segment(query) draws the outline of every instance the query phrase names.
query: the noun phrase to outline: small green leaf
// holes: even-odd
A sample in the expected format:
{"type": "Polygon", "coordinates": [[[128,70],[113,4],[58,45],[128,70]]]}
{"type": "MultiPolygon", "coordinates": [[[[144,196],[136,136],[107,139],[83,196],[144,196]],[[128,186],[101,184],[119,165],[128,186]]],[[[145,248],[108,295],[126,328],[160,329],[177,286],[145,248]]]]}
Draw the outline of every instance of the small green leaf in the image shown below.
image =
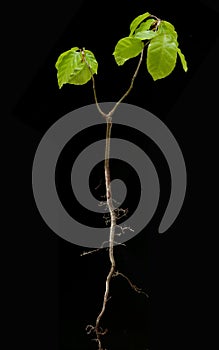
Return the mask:
{"type": "Polygon", "coordinates": [[[177,56],[177,50],[178,44],[176,40],[173,40],[173,36],[165,33],[158,35],[151,40],[148,47],[147,60],[147,68],[153,79],[155,80],[164,78],[170,74],[173,70],[175,68],[177,56]]]}
{"type": "Polygon", "coordinates": [[[94,55],[91,51],[87,50],[84,50],[86,62],[87,62],[92,72],[92,74],[97,74],[98,66],[98,64],[94,55]]]}
{"type": "Polygon", "coordinates": [[[138,31],[135,35],[134,33],[134,37],[142,40],[147,40],[151,39],[157,35],[159,34],[155,31],[151,30],[146,30],[144,31],[138,31]]]}
{"type": "Polygon", "coordinates": [[[158,34],[158,32],[156,31],[150,30],[151,25],[157,21],[154,19],[147,19],[145,22],[141,23],[139,27],[136,29],[134,34],[132,35],[136,38],[138,38],[142,40],[148,40],[152,38],[158,34]]]}
{"type": "Polygon", "coordinates": [[[163,34],[167,34],[171,36],[172,36],[173,40],[177,40],[177,36],[178,38],[177,32],[176,32],[174,27],[170,22],[164,21],[162,20],[158,28],[158,33],[163,34]]]}
{"type": "Polygon", "coordinates": [[[98,64],[92,52],[88,50],[83,50],[83,56],[81,50],[77,47],[75,47],[61,54],[58,59],[55,66],[57,70],[58,84],[60,89],[66,83],[78,85],[82,85],[88,82],[91,78],[93,74],[97,73],[98,64]]]}
{"type": "Polygon", "coordinates": [[[138,32],[150,30],[150,27],[157,21],[154,19],[147,19],[145,22],[141,23],[139,27],[135,30],[135,36],[138,32]]]}
{"type": "Polygon", "coordinates": [[[142,21],[151,16],[149,12],[147,12],[137,17],[131,22],[130,29],[130,36],[131,36],[142,21]]]}
{"type": "Polygon", "coordinates": [[[129,59],[138,56],[141,52],[144,46],[141,40],[136,38],[130,37],[126,37],[119,40],[119,42],[117,44],[113,53],[115,60],[118,65],[122,65],[129,59]]]}
{"type": "Polygon", "coordinates": [[[186,60],[184,55],[181,51],[179,47],[177,50],[177,51],[179,55],[183,68],[186,73],[188,70],[188,68],[186,60]]]}

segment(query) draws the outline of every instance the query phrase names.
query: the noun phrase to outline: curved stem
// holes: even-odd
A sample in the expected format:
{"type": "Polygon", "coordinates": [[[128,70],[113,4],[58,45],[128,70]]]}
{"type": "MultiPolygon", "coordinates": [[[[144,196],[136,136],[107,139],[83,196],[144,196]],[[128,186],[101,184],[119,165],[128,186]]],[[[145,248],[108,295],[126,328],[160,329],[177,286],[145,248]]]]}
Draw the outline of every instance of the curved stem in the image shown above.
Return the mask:
{"type": "Polygon", "coordinates": [[[139,61],[137,67],[131,80],[131,83],[128,89],[120,99],[115,105],[111,111],[110,111],[108,115],[112,116],[112,115],[115,111],[119,105],[129,94],[133,87],[135,79],[137,75],[141,65],[143,58],[144,49],[145,45],[142,49],[139,61]]]}
{"type": "MultiPolygon", "coordinates": [[[[93,85],[93,90],[95,103],[98,110],[101,115],[106,119],[107,117],[106,113],[104,113],[104,112],[101,108],[98,102],[97,97],[95,84],[95,80],[93,75],[92,72],[91,72],[91,76],[93,85]]],[[[85,61],[87,64],[90,70],[91,71],[91,70],[90,67],[86,61],[85,59],[85,61]]]]}
{"type": "Polygon", "coordinates": [[[118,101],[112,109],[112,110],[107,113],[104,112],[101,108],[98,102],[96,91],[95,80],[90,66],[86,60],[85,55],[84,58],[83,58],[89,69],[91,73],[92,82],[93,88],[94,98],[96,106],[100,114],[106,119],[109,117],[112,117],[113,114],[119,105],[129,94],[133,87],[135,79],[137,75],[141,65],[143,58],[144,49],[145,47],[148,43],[146,43],[142,49],[137,67],[132,77],[130,85],[126,92],[123,95],[118,101]]]}

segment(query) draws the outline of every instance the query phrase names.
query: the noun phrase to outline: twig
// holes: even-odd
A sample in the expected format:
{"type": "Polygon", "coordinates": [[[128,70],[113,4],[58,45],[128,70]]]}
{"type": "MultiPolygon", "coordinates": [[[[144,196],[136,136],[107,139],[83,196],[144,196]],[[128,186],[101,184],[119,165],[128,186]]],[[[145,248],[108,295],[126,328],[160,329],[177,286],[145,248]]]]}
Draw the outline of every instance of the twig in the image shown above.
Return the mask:
{"type": "Polygon", "coordinates": [[[126,278],[126,280],[134,291],[138,293],[143,294],[148,298],[149,298],[149,295],[141,289],[132,283],[130,279],[125,275],[122,273],[118,271],[116,271],[113,276],[113,277],[122,276],[125,280],[126,278]]]}
{"type": "Polygon", "coordinates": [[[115,105],[112,109],[112,110],[107,113],[104,112],[101,108],[98,101],[96,92],[95,79],[91,68],[89,64],[86,59],[86,56],[84,56],[84,60],[88,67],[91,73],[92,82],[93,86],[93,90],[95,103],[100,114],[106,119],[112,116],[119,105],[128,95],[132,89],[134,84],[134,82],[140,68],[143,59],[144,47],[150,42],[146,43],[142,49],[137,67],[131,80],[131,83],[128,89],[127,90],[120,99],[115,105]]]}
{"type": "Polygon", "coordinates": [[[109,114],[111,117],[119,105],[128,95],[132,89],[134,84],[134,82],[139,70],[143,59],[143,55],[145,46],[144,46],[141,52],[140,58],[136,69],[133,76],[131,80],[131,83],[128,89],[120,99],[115,105],[111,111],[110,110],[109,114]]]}

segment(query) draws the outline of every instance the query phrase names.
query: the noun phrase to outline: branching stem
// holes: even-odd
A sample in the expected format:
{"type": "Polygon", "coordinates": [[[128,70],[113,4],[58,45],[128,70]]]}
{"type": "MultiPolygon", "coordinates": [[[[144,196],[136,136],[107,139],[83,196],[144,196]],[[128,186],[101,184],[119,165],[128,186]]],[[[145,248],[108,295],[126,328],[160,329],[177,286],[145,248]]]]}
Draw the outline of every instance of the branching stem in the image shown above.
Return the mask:
{"type": "Polygon", "coordinates": [[[129,283],[132,288],[137,292],[141,292],[141,290],[131,283],[131,282],[126,276],[121,273],[115,271],[116,267],[116,264],[114,256],[115,232],[117,225],[116,221],[117,217],[113,202],[111,186],[110,173],[110,146],[112,123],[112,116],[115,111],[119,105],[128,95],[132,89],[136,77],[140,68],[143,59],[144,47],[141,52],[140,58],[136,69],[131,80],[131,84],[127,90],[120,99],[108,113],[105,113],[101,108],[98,102],[97,97],[95,84],[95,80],[91,69],[84,56],[84,59],[90,70],[92,79],[94,97],[97,108],[102,117],[104,117],[106,121],[106,132],[105,155],[104,168],[105,176],[106,198],[107,206],[109,211],[110,217],[109,249],[109,257],[111,266],[108,274],[106,278],[105,290],[102,307],[100,312],[97,317],[96,321],[95,326],[88,326],[86,327],[88,334],[94,331],[98,345],[98,350],[104,350],[102,346],[101,338],[107,331],[107,329],[103,330],[100,325],[101,321],[106,309],[106,305],[109,299],[110,283],[113,277],[120,275],[124,277],[129,283]]]}
{"type": "Polygon", "coordinates": [[[101,108],[98,101],[97,96],[96,90],[95,81],[92,71],[85,57],[84,59],[90,70],[91,74],[92,82],[93,86],[93,90],[95,103],[100,114],[107,120],[108,117],[112,117],[112,116],[119,105],[129,94],[133,88],[134,82],[140,68],[143,58],[143,56],[145,45],[144,45],[143,49],[142,49],[137,67],[135,71],[131,80],[130,86],[120,99],[115,105],[112,109],[112,110],[107,113],[104,112],[101,108]]]}
{"type": "Polygon", "coordinates": [[[131,83],[128,89],[120,99],[115,105],[111,111],[110,112],[111,117],[121,102],[128,96],[132,89],[134,84],[134,82],[140,68],[143,58],[144,49],[144,47],[141,52],[140,58],[136,69],[133,76],[131,80],[131,83]]]}

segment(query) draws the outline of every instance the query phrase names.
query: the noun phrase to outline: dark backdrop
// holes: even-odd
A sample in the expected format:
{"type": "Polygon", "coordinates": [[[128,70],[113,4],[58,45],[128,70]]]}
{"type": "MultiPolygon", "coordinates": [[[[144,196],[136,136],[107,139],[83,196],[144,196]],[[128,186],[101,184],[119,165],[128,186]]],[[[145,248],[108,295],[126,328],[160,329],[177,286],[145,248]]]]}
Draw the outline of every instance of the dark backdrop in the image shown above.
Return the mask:
{"type": "MultiPolygon", "coordinates": [[[[99,74],[96,81],[99,101],[116,101],[130,81],[130,73],[134,68],[131,63],[119,68],[114,65],[112,54],[116,42],[128,33],[128,27],[132,19],[139,14],[148,11],[173,23],[179,35],[180,45],[188,61],[189,70],[186,75],[178,64],[173,74],[165,80],[154,83],[143,69],[136,81],[135,88],[125,102],[145,108],[164,121],[176,138],[181,148],[186,162],[188,175],[188,187],[185,201],[180,214],[173,226],[164,235],[158,235],[157,230],[164,208],[161,204],[152,221],[143,232],[127,243],[126,247],[116,248],[116,255],[120,269],[130,277],[149,294],[149,299],[134,293],[123,279],[114,280],[104,323],[111,331],[106,337],[106,349],[163,349],[198,349],[200,344],[209,349],[213,333],[212,310],[214,306],[211,301],[214,288],[215,255],[213,247],[216,240],[215,207],[214,201],[216,186],[216,133],[218,86],[218,4],[214,1],[185,1],[181,3],[169,1],[124,1],[96,2],[64,0],[58,3],[41,1],[5,7],[4,40],[6,45],[2,55],[3,60],[2,69],[5,79],[3,90],[8,91],[3,118],[8,128],[2,131],[4,162],[3,173],[7,176],[2,188],[6,193],[3,236],[8,238],[8,252],[4,262],[6,298],[6,318],[4,324],[8,326],[7,348],[18,346],[24,349],[58,349],[62,350],[79,349],[95,349],[96,345],[85,333],[85,326],[94,321],[102,300],[105,276],[109,268],[106,252],[80,257],[83,248],[71,244],[56,236],[46,225],[38,212],[32,195],[31,180],[32,163],[37,146],[46,130],[64,114],[94,101],[90,83],[83,87],[65,86],[62,90],[58,89],[54,65],[60,53],[74,46],[83,46],[95,52],[99,62],[99,74]]],[[[162,180],[162,175],[167,176],[161,165],[160,174],[164,202],[170,187],[170,179],[162,180]]],[[[161,156],[151,147],[151,153],[162,163],[161,156]]]]}

